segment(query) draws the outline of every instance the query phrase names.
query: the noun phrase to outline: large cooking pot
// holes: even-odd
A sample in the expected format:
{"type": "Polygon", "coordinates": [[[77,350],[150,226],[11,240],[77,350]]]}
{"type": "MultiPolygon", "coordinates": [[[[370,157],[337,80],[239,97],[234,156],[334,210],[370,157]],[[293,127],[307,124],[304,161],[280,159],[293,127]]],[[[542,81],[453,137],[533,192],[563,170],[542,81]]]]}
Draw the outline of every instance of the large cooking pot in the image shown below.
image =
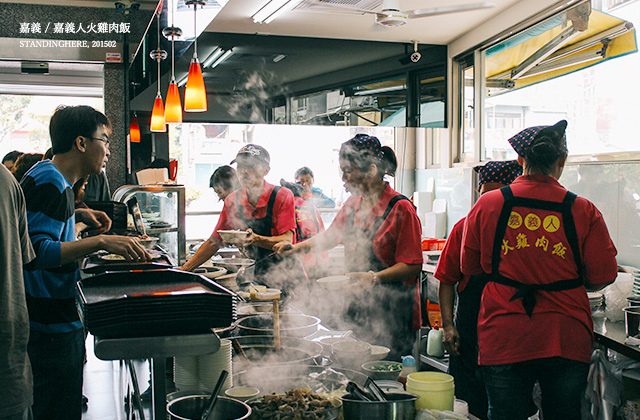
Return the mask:
{"type": "MultiPolygon", "coordinates": [[[[208,402],[210,395],[202,394],[196,394],[194,395],[189,395],[176,398],[168,402],[167,409],[171,420],[200,420],[202,413],[208,402]]],[[[208,419],[213,420],[239,420],[248,419],[251,415],[251,408],[245,403],[225,397],[219,397],[208,419]]]]}
{"type": "MultiPolygon", "coordinates": [[[[280,327],[281,335],[292,337],[305,337],[317,331],[318,326],[320,323],[320,319],[316,317],[302,314],[280,314],[280,327]]],[[[268,314],[259,314],[251,315],[238,319],[236,324],[238,331],[241,335],[274,335],[273,324],[273,314],[268,314]]]]}
{"type": "MultiPolygon", "coordinates": [[[[251,335],[235,338],[249,360],[250,366],[247,366],[247,362],[242,356],[235,353],[233,361],[234,371],[240,371],[246,368],[249,370],[265,366],[272,366],[268,369],[274,369],[273,365],[314,363],[314,359],[320,356],[322,352],[322,346],[318,343],[294,337],[280,337],[281,347],[277,352],[274,347],[274,336],[267,336],[251,335]]],[[[261,389],[261,386],[253,385],[261,389]]]]}
{"type": "Polygon", "coordinates": [[[246,370],[234,374],[234,384],[241,386],[251,386],[259,388],[261,395],[272,394],[283,394],[289,390],[299,388],[307,388],[315,392],[334,392],[339,389],[344,389],[349,381],[355,382],[362,387],[368,377],[360,372],[347,369],[313,365],[288,364],[279,366],[253,366],[246,370]]]}
{"type": "Polygon", "coordinates": [[[372,401],[363,401],[355,398],[350,394],[341,397],[343,404],[343,412],[344,420],[358,420],[362,419],[373,420],[414,420],[416,413],[415,401],[419,398],[417,395],[406,393],[387,393],[386,396],[388,401],[384,402],[372,401]]]}

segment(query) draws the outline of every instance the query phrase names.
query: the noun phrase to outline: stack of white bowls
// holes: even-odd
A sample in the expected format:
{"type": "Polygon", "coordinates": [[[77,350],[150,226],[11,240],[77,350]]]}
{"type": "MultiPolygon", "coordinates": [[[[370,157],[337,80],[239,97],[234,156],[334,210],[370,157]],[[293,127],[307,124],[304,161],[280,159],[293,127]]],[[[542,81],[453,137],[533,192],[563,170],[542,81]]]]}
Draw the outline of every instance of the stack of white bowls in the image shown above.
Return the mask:
{"type": "Polygon", "coordinates": [[[232,375],[232,354],[231,341],[223,338],[220,342],[220,349],[216,352],[211,354],[198,356],[183,356],[174,358],[174,381],[177,389],[181,391],[205,391],[212,392],[222,370],[226,370],[229,374],[222,388],[223,391],[233,386],[232,375]]]}
{"type": "Polygon", "coordinates": [[[640,296],[640,269],[635,269],[632,274],[633,278],[633,294],[637,296],[640,296]]]}
{"type": "Polygon", "coordinates": [[[599,292],[587,292],[588,297],[591,309],[591,312],[594,313],[602,308],[604,301],[605,297],[603,292],[597,291],[599,292]]]}
{"type": "Polygon", "coordinates": [[[231,341],[227,339],[220,339],[220,349],[215,353],[198,356],[199,362],[199,389],[212,392],[218,380],[220,374],[222,370],[226,370],[229,374],[222,388],[223,391],[233,386],[232,373],[232,350],[231,341]]]}

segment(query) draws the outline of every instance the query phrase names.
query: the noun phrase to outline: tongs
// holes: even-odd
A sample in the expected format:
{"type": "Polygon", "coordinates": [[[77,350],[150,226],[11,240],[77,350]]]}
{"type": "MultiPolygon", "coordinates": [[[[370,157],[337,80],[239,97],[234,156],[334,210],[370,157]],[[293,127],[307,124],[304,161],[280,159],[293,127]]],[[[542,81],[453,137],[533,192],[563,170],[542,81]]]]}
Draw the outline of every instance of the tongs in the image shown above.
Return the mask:
{"type": "Polygon", "coordinates": [[[373,401],[371,397],[364,391],[355,382],[349,381],[346,387],[346,391],[352,395],[355,399],[363,401],[373,401]]]}
{"type": "Polygon", "coordinates": [[[375,397],[377,401],[383,401],[383,402],[388,400],[384,391],[383,391],[369,376],[365,382],[365,388],[369,390],[374,397],[375,397]]]}

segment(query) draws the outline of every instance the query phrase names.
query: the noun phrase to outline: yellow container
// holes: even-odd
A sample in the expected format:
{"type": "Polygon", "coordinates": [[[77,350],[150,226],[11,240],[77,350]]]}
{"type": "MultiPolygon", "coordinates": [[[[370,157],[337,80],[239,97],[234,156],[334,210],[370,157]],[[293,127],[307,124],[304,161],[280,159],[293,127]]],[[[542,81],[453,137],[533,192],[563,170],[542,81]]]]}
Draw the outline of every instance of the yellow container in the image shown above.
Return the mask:
{"type": "Polygon", "coordinates": [[[436,372],[415,372],[407,376],[406,391],[418,395],[419,399],[416,402],[416,409],[425,409],[446,410],[453,411],[454,405],[454,380],[452,376],[444,373],[436,372]]]}

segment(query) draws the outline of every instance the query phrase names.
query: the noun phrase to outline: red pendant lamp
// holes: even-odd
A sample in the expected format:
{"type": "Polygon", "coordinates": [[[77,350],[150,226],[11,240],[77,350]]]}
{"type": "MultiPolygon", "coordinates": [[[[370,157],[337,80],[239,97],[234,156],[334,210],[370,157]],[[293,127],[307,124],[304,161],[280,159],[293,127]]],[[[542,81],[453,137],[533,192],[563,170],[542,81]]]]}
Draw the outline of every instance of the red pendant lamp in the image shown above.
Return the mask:
{"type": "Polygon", "coordinates": [[[206,0],[186,0],[185,5],[194,5],[194,33],[195,37],[194,44],[194,54],[190,64],[189,72],[185,92],[185,105],[184,110],[187,112],[203,112],[207,111],[207,99],[204,81],[200,64],[197,57],[197,41],[196,18],[197,5],[203,6],[206,4],[206,0]]]}
{"type": "Polygon", "coordinates": [[[161,73],[161,61],[167,58],[167,52],[160,49],[160,31],[159,27],[160,23],[160,12],[158,11],[157,15],[158,21],[157,23],[158,27],[157,32],[158,48],[150,53],[151,58],[157,61],[157,69],[158,73],[157,84],[158,87],[151,117],[150,128],[150,132],[166,132],[165,116],[164,118],[165,111],[160,89],[161,73]]]}
{"type": "Polygon", "coordinates": [[[181,29],[174,26],[173,21],[173,17],[176,11],[172,11],[172,26],[163,29],[163,34],[167,39],[171,38],[171,51],[172,55],[171,62],[171,80],[168,88],[165,105],[165,123],[182,123],[183,119],[182,112],[182,104],[177,84],[175,78],[175,49],[174,45],[175,37],[178,37],[182,35],[181,29]]]}
{"type": "Polygon", "coordinates": [[[140,143],[141,141],[141,136],[139,124],[138,122],[137,115],[134,113],[133,117],[131,118],[130,125],[130,142],[133,143],[140,143]]]}

